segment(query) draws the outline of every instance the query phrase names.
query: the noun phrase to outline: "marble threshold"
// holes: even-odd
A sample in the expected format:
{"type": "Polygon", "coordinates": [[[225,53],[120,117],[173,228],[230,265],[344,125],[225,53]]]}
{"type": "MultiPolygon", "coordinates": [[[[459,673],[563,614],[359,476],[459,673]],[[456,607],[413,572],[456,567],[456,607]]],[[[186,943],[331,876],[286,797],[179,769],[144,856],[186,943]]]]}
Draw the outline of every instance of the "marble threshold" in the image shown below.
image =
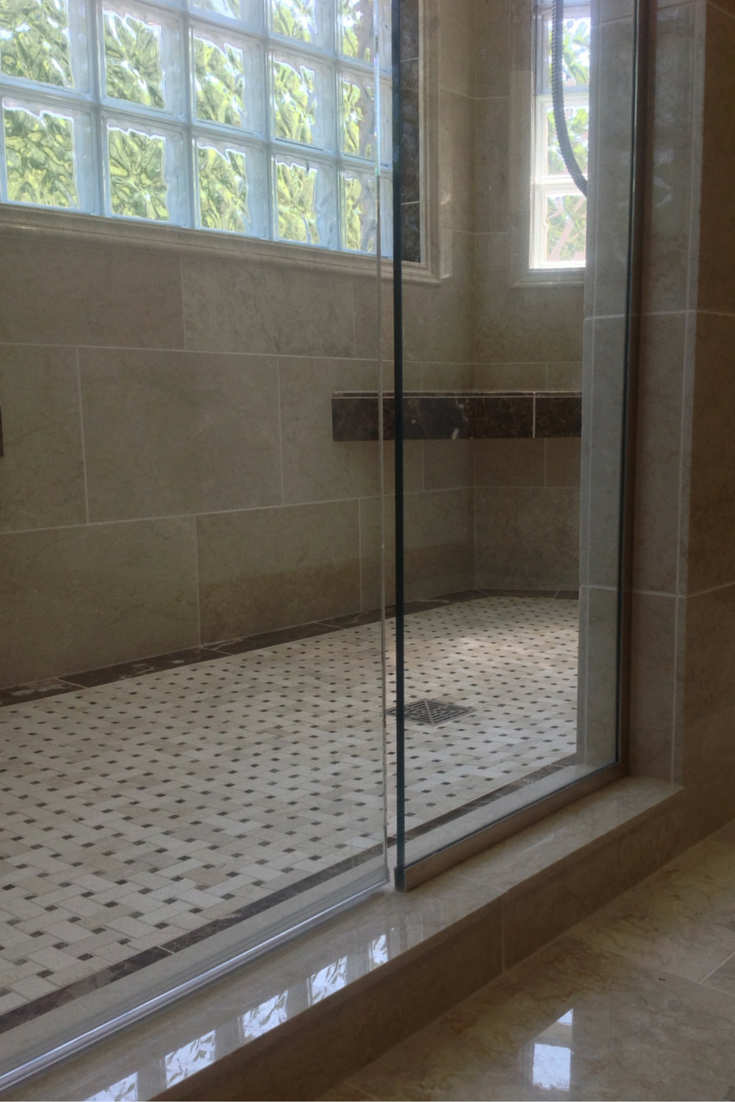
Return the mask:
{"type": "Polygon", "coordinates": [[[186,1099],[316,1099],[434,1020],[651,873],[673,856],[670,826],[678,813],[683,790],[671,783],[630,776],[578,801],[409,893],[396,893],[388,884],[349,909],[267,953],[213,985],[2,1094],[5,1100],[70,1099],[101,1100],[186,1099]]]}

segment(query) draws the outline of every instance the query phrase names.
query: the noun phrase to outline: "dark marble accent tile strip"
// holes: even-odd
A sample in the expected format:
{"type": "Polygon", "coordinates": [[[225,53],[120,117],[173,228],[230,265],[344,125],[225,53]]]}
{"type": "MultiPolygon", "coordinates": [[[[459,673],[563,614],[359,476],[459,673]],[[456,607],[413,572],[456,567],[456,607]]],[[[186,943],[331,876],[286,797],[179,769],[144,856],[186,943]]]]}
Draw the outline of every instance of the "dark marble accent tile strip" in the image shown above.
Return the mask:
{"type": "MultiPolygon", "coordinates": [[[[581,436],[582,398],[579,394],[520,392],[410,392],[404,396],[403,413],[404,435],[409,440],[485,439],[521,439],[581,436]]],[[[337,442],[377,441],[379,437],[378,396],[374,391],[332,394],[333,440],[337,442]]],[[[395,403],[393,394],[385,394],[383,400],[384,438],[391,441],[395,435],[395,403]]]]}
{"type": "Polygon", "coordinates": [[[171,956],[171,951],[160,947],[154,947],[58,989],[0,1015],[0,1034],[8,1031],[112,983],[171,956]]]}
{"type": "Polygon", "coordinates": [[[458,819],[473,811],[491,804],[504,797],[522,789],[535,782],[551,775],[576,762],[576,755],[570,755],[556,762],[536,770],[524,777],[518,779],[473,800],[406,832],[407,841],[419,837],[441,826],[458,819]]]}
{"type": "Polygon", "coordinates": [[[382,845],[376,845],[357,855],[350,857],[223,917],[165,943],[165,946],[148,949],[127,960],[111,966],[0,1015],[0,1034],[34,1019],[162,960],[173,957],[177,953],[270,909],[382,854],[382,845]]]}

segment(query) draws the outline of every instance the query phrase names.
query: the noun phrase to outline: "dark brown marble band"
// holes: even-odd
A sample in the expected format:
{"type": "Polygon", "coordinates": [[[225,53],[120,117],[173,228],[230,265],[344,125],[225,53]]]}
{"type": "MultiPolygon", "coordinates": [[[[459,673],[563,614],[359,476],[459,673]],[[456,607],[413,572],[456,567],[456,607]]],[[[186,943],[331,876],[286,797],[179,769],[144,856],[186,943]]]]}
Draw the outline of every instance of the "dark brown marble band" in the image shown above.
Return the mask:
{"type": "MultiPolygon", "coordinates": [[[[520,439],[566,437],[579,437],[581,433],[582,396],[578,393],[524,392],[458,392],[454,393],[410,392],[403,396],[404,438],[410,440],[488,439],[520,439]]],[[[374,441],[379,440],[379,414],[378,395],[374,392],[335,393],[332,397],[333,440],[337,442],[374,441]]],[[[383,436],[387,441],[395,438],[395,401],[393,393],[383,395],[383,436]]]]}

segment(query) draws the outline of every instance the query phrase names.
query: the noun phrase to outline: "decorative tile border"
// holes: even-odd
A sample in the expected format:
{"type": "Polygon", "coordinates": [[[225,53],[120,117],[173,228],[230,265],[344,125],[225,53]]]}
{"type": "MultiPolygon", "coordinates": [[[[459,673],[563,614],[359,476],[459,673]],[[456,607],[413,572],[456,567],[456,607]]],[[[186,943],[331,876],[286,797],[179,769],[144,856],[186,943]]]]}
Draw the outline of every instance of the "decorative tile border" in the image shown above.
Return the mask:
{"type": "MultiPolygon", "coordinates": [[[[410,440],[483,439],[516,439],[580,437],[582,424],[582,397],[580,393],[538,392],[459,392],[453,393],[411,392],[404,395],[404,436],[410,440]]],[[[332,395],[333,440],[337,442],[374,441],[379,439],[378,395],[374,392],[345,392],[332,395]]],[[[391,440],[395,437],[395,395],[388,393],[383,398],[384,439],[391,440]]]]}

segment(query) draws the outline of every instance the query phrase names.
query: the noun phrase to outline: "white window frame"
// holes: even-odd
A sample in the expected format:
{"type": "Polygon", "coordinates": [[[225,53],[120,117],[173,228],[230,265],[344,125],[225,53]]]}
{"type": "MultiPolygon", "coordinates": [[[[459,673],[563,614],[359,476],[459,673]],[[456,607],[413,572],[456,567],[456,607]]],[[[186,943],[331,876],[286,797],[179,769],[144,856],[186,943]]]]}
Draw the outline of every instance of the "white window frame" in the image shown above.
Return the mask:
{"type": "MultiPolygon", "coordinates": [[[[181,51],[180,87],[189,91],[179,112],[162,111],[127,102],[111,101],[101,94],[104,62],[100,40],[101,0],[73,0],[74,18],[81,13],[87,24],[89,81],[85,90],[70,90],[0,74],[0,92],[4,98],[67,112],[82,111],[93,123],[87,151],[96,168],[87,174],[95,186],[87,191],[83,208],[52,207],[9,200],[7,196],[4,165],[4,148],[0,145],[3,167],[0,200],[0,219],[5,226],[37,226],[69,233],[85,224],[94,236],[111,235],[139,241],[155,228],[172,244],[204,243],[209,238],[215,248],[231,240],[234,247],[255,246],[255,251],[287,257],[303,251],[374,264],[374,253],[343,249],[345,242],[338,176],[342,171],[376,172],[376,163],[341,152],[337,128],[333,150],[285,142],[272,136],[268,99],[269,77],[262,71],[265,104],[263,133],[257,134],[206,122],[193,117],[193,88],[191,28],[198,26],[216,33],[223,30],[257,44],[264,66],[274,50],[317,61],[332,73],[335,115],[340,109],[340,72],[370,77],[375,87],[381,87],[384,119],[390,117],[389,55],[381,54],[379,81],[372,63],[362,63],[337,53],[337,7],[334,3],[328,47],[299,42],[274,34],[268,23],[269,0],[249,0],[260,7],[260,27],[245,27],[182,0],[136,0],[135,6],[178,22],[185,49],[181,51]],[[163,221],[140,219],[112,213],[104,173],[104,125],[107,118],[130,125],[151,123],[182,138],[186,149],[186,202],[179,203],[179,216],[163,221]],[[198,184],[194,154],[196,136],[264,149],[268,168],[268,232],[253,236],[198,226],[196,192],[198,184]],[[334,219],[340,228],[338,240],[307,245],[278,238],[274,175],[275,156],[284,153],[298,161],[306,159],[331,171],[335,188],[334,219]]],[[[389,176],[390,133],[382,126],[381,178],[389,176]]],[[[391,219],[383,217],[383,243],[387,243],[391,219]]],[[[384,12],[389,10],[388,0],[380,0],[384,12]]],[[[4,138],[4,125],[0,125],[0,144],[4,138]]],[[[391,188],[382,188],[385,197],[391,188]]]]}

